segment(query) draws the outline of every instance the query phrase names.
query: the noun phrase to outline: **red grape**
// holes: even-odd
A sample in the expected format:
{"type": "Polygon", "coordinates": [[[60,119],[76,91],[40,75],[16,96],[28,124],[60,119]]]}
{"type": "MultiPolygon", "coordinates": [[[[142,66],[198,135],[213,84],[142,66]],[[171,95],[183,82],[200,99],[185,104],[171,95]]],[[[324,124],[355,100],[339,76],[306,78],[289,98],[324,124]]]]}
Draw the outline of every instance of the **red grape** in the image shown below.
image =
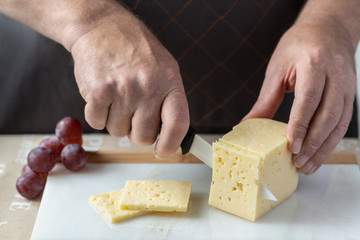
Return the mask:
{"type": "Polygon", "coordinates": [[[62,144],[65,145],[75,143],[81,145],[82,145],[82,126],[80,122],[76,119],[71,117],[66,117],[62,119],[57,123],[55,131],[56,135],[62,144]]]}
{"type": "Polygon", "coordinates": [[[31,150],[27,157],[29,168],[30,166],[31,170],[37,173],[48,173],[55,165],[56,164],[56,160],[54,154],[50,149],[42,147],[38,147],[31,150]]]}
{"type": "Polygon", "coordinates": [[[61,152],[64,146],[57,137],[51,137],[49,138],[44,139],[41,141],[39,146],[42,147],[49,148],[54,154],[56,159],[59,159],[61,154],[61,152]]]}
{"type": "Polygon", "coordinates": [[[27,174],[29,173],[33,173],[38,175],[44,179],[45,182],[47,179],[48,173],[37,173],[32,170],[31,169],[28,165],[25,165],[22,170],[21,174],[22,176],[27,174]]]}
{"type": "Polygon", "coordinates": [[[87,156],[85,150],[78,144],[70,144],[65,146],[61,154],[61,158],[62,162],[66,168],[73,171],[77,171],[83,168],[85,165],[87,161],[87,156]]]}
{"type": "Polygon", "coordinates": [[[36,175],[36,173],[32,171],[30,167],[27,165],[25,165],[22,170],[21,175],[24,175],[30,173],[35,173],[36,175]]]}
{"type": "Polygon", "coordinates": [[[42,177],[35,173],[30,170],[31,171],[26,171],[23,175],[18,178],[16,184],[17,191],[24,197],[28,199],[33,199],[35,198],[43,191],[45,183],[44,179],[42,177]]]}

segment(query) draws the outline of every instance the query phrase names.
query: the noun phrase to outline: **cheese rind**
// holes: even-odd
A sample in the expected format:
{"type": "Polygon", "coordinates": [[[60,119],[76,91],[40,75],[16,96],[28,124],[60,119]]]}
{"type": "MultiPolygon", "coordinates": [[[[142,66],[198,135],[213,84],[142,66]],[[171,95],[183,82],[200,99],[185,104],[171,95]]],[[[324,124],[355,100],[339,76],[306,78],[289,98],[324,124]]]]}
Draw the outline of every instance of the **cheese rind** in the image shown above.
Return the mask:
{"type": "Polygon", "coordinates": [[[286,128],[287,124],[268,119],[255,119],[247,120],[235,126],[232,131],[223,136],[218,142],[213,143],[213,173],[209,199],[209,204],[215,207],[243,218],[251,221],[255,221],[278,204],[282,202],[294,192],[297,186],[298,180],[298,174],[296,168],[293,164],[291,158],[291,154],[287,147],[286,128]],[[274,194],[278,201],[273,201],[261,198],[260,193],[260,181],[274,194]]]}
{"type": "Polygon", "coordinates": [[[127,181],[125,186],[124,193],[120,201],[120,205],[121,209],[133,210],[150,211],[173,212],[186,212],[188,205],[191,189],[191,182],[178,181],[174,180],[135,180],[131,181],[127,181]]]}
{"type": "Polygon", "coordinates": [[[120,201],[123,191],[122,189],[118,191],[112,191],[110,192],[91,195],[89,199],[89,204],[94,208],[96,212],[103,216],[109,223],[115,223],[127,219],[146,214],[148,213],[140,211],[122,210],[120,207],[120,201]]]}

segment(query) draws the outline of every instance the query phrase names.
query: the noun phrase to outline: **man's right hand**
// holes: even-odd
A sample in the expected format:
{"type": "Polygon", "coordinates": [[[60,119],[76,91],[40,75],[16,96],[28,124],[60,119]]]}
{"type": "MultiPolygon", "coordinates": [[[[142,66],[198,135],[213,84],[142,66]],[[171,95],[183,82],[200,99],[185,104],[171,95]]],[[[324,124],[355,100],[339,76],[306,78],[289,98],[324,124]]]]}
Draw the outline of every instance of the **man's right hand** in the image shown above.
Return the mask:
{"type": "Polygon", "coordinates": [[[90,126],[96,129],[102,129],[106,127],[111,135],[119,137],[128,136],[132,142],[142,145],[149,145],[154,143],[159,133],[160,122],[162,122],[161,132],[155,148],[156,158],[166,158],[172,155],[179,147],[182,140],[185,135],[189,125],[189,115],[187,101],[177,62],[140,20],[119,5],[119,11],[114,11],[110,14],[101,18],[97,24],[90,24],[95,27],[89,29],[78,37],[69,48],[74,59],[75,65],[75,76],[81,94],[86,102],[85,117],[90,126]]]}
{"type": "Polygon", "coordinates": [[[47,0],[38,0],[35,5],[32,1],[24,0],[13,0],[11,1],[0,1],[0,12],[30,27],[48,37],[58,42],[71,52],[75,63],[75,76],[81,94],[86,102],[85,117],[90,126],[99,129],[107,128],[110,134],[118,137],[127,136],[136,144],[146,145],[154,143],[159,132],[160,121],[162,123],[161,132],[155,148],[156,156],[160,158],[166,158],[175,153],[187,131],[189,124],[189,113],[187,101],[177,62],[140,20],[114,0],[91,1],[85,0],[52,2],[47,0]]]}

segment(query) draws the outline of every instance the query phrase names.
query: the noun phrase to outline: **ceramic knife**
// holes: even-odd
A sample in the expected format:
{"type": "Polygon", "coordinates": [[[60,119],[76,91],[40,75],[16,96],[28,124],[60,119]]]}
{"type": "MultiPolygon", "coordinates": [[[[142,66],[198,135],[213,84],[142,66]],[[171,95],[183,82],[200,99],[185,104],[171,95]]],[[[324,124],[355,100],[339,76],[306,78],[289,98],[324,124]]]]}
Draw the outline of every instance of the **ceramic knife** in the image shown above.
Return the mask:
{"type": "MultiPolygon", "coordinates": [[[[211,168],[213,167],[213,153],[212,146],[207,141],[200,137],[192,127],[189,127],[189,129],[181,144],[182,155],[183,154],[190,152],[196,157],[207,165],[211,168]]],[[[271,191],[262,183],[260,183],[261,187],[260,188],[260,196],[265,199],[268,199],[273,201],[277,201],[277,199],[271,191]]]]}

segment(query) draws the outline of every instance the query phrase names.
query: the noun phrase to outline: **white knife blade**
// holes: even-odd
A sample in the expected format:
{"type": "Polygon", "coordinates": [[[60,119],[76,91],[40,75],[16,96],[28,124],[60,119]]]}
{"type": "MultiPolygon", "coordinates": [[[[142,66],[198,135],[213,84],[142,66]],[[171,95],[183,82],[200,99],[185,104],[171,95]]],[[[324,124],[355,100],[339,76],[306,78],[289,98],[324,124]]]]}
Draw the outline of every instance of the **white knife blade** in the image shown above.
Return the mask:
{"type": "MultiPolygon", "coordinates": [[[[209,143],[198,135],[192,127],[189,127],[189,129],[181,144],[182,154],[185,154],[189,152],[191,153],[204,163],[211,168],[213,167],[213,152],[211,144],[209,143]]],[[[278,201],[274,194],[262,183],[260,183],[260,197],[273,201],[278,201]]]]}
{"type": "Polygon", "coordinates": [[[209,143],[199,136],[200,135],[195,134],[194,137],[193,142],[190,148],[189,152],[190,152],[199,159],[211,168],[213,167],[213,159],[212,161],[213,155],[212,157],[213,153],[212,147],[209,143]]]}

